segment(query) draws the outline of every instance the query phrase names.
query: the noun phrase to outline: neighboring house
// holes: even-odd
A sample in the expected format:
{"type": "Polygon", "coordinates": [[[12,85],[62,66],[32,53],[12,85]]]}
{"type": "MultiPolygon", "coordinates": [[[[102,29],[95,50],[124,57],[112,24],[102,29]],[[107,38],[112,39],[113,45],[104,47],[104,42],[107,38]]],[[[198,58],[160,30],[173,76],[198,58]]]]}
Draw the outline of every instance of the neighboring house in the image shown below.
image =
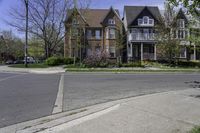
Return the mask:
{"type": "Polygon", "coordinates": [[[177,13],[175,20],[177,20],[177,29],[178,30],[174,31],[174,36],[175,38],[180,40],[180,45],[182,46],[180,50],[180,59],[187,60],[185,59],[191,60],[195,60],[200,59],[199,51],[197,51],[197,49],[196,44],[190,42],[188,38],[189,38],[192,32],[191,31],[195,29],[196,30],[198,30],[200,27],[194,25],[194,23],[192,26],[190,22],[192,18],[186,15],[182,9],[180,9],[177,13]],[[194,48],[191,48],[192,47],[194,48]]]}
{"type": "MultiPolygon", "coordinates": [[[[187,57],[188,55],[189,57],[188,53],[187,46],[190,45],[190,41],[189,43],[188,39],[190,32],[189,21],[188,19],[182,10],[181,8],[177,13],[177,14],[174,19],[174,20],[178,21],[173,23],[175,23],[177,28],[176,29],[175,31],[170,31],[173,32],[173,38],[178,39],[180,42],[181,47],[180,50],[180,55],[179,59],[186,59],[187,57]]],[[[193,58],[191,59],[194,59],[194,55],[190,56],[193,58]]]]}
{"type": "Polygon", "coordinates": [[[109,57],[110,58],[114,59],[122,54],[118,48],[117,42],[119,33],[120,34],[122,34],[123,23],[120,18],[119,11],[114,9],[112,7],[109,9],[85,9],[80,10],[76,9],[76,8],[67,15],[67,18],[65,22],[66,34],[65,40],[64,53],[65,57],[78,57],[83,59],[84,58],[91,55],[96,54],[103,52],[104,52],[108,53],[109,57]]]}
{"type": "Polygon", "coordinates": [[[157,60],[156,49],[156,41],[154,37],[155,37],[155,26],[160,23],[161,15],[159,11],[158,7],[144,6],[125,6],[124,9],[124,15],[123,22],[124,20],[124,25],[127,35],[127,56],[129,61],[146,60],[157,60]]]}

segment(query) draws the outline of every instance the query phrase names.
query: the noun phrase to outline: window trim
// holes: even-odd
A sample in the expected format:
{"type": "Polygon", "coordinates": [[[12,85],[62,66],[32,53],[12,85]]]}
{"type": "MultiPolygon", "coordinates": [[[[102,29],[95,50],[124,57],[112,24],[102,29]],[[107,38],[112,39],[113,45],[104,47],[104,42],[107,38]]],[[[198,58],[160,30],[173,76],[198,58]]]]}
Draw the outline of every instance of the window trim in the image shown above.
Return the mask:
{"type": "Polygon", "coordinates": [[[108,24],[111,25],[115,25],[115,20],[111,18],[109,19],[108,20],[108,24]]]}

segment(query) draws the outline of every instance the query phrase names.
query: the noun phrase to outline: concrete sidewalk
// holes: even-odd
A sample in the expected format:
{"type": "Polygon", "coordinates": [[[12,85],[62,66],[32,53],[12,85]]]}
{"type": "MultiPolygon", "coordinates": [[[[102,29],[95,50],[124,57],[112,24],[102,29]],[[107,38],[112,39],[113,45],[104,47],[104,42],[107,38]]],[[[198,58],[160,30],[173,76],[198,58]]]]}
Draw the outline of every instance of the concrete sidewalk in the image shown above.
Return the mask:
{"type": "Polygon", "coordinates": [[[128,101],[122,102],[118,108],[114,110],[100,116],[97,114],[95,119],[92,115],[88,117],[86,116],[77,120],[53,127],[49,129],[43,131],[42,133],[186,133],[192,128],[196,125],[200,125],[200,89],[189,89],[187,90],[161,93],[143,96],[138,97],[129,99],[128,101]]]}
{"type": "Polygon", "coordinates": [[[29,73],[44,74],[48,74],[61,73],[65,72],[65,69],[61,66],[56,67],[42,68],[13,68],[6,65],[2,66],[0,66],[0,72],[16,72],[29,73]]]}

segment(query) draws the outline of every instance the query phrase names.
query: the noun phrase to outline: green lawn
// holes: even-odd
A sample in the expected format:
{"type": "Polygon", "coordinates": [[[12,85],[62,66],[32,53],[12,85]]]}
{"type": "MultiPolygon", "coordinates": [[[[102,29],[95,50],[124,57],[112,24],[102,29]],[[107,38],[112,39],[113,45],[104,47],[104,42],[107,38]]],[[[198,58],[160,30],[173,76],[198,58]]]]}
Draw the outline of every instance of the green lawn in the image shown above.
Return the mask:
{"type": "Polygon", "coordinates": [[[153,73],[158,72],[156,73],[163,72],[167,72],[165,73],[172,72],[200,72],[200,69],[165,69],[151,70],[140,68],[142,69],[138,68],[140,69],[133,69],[135,68],[131,69],[132,68],[127,69],[119,68],[120,69],[112,68],[67,68],[67,70],[65,71],[72,72],[112,72],[116,73],[120,72],[124,73],[122,72],[127,73],[127,72],[132,73],[136,73],[140,72],[145,73],[143,72],[149,73],[153,73]]]}
{"type": "MultiPolygon", "coordinates": [[[[39,64],[28,64],[28,68],[48,68],[49,66],[45,64],[41,63],[37,63],[39,64]]],[[[13,64],[15,65],[11,65],[8,67],[19,68],[26,68],[24,64],[13,64]]]]}
{"type": "Polygon", "coordinates": [[[200,133],[200,126],[197,126],[193,128],[189,133],[200,133]]]}

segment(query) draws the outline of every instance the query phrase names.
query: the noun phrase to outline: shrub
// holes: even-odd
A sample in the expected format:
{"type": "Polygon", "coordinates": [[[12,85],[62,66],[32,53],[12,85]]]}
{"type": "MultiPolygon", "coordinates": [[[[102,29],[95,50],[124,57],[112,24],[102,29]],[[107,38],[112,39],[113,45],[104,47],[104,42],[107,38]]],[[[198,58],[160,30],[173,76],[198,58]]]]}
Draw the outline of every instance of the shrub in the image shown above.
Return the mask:
{"type": "Polygon", "coordinates": [[[200,126],[197,126],[193,128],[189,133],[200,133],[200,126]]]}
{"type": "Polygon", "coordinates": [[[126,64],[121,64],[122,67],[144,67],[144,64],[143,66],[141,62],[131,62],[126,64]]]}
{"type": "Polygon", "coordinates": [[[63,60],[65,61],[63,61],[65,65],[73,64],[74,62],[74,58],[64,58],[63,60]]]}
{"type": "Polygon", "coordinates": [[[99,53],[94,53],[86,58],[85,60],[84,58],[83,64],[85,64],[85,66],[90,67],[107,67],[109,64],[109,59],[108,61],[109,55],[105,52],[103,51],[99,53]]]}
{"type": "Polygon", "coordinates": [[[176,64],[179,66],[184,67],[200,67],[200,62],[186,61],[180,61],[176,64]]]}
{"type": "Polygon", "coordinates": [[[64,63],[64,59],[60,57],[51,57],[46,60],[46,64],[49,66],[55,66],[60,65],[64,63]]]}

